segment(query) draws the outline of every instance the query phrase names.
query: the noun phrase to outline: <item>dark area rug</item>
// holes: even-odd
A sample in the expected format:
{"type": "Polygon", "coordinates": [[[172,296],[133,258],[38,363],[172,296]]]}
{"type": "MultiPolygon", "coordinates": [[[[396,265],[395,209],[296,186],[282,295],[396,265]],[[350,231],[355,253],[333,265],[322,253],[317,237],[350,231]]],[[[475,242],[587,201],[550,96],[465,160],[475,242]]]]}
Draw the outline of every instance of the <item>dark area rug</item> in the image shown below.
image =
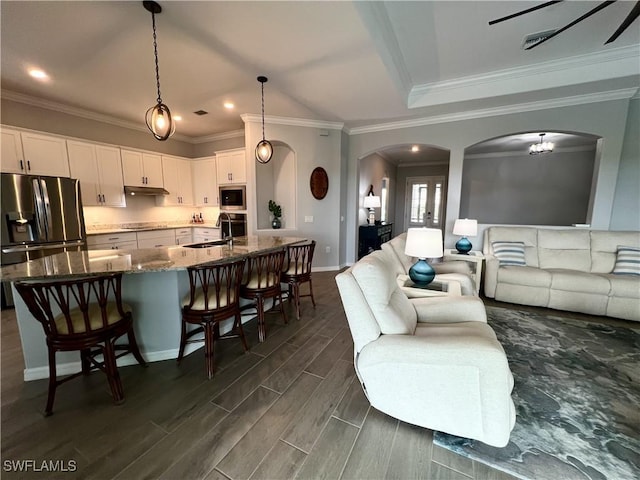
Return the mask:
{"type": "Polygon", "coordinates": [[[628,480],[640,478],[640,326],[617,327],[574,319],[487,306],[488,320],[505,350],[515,381],[512,397],[516,407],[516,423],[507,446],[503,448],[490,447],[480,442],[436,432],[434,442],[438,445],[518,477],[532,480],[583,479],[598,480],[628,480]]]}

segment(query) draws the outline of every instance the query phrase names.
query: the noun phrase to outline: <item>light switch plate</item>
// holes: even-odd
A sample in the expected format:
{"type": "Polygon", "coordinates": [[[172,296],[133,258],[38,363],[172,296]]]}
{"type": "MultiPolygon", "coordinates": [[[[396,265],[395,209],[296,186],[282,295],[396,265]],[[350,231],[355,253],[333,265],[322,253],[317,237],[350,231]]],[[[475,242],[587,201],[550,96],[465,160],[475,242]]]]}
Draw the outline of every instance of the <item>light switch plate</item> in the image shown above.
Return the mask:
{"type": "Polygon", "coordinates": [[[314,217],[312,216],[305,216],[305,220],[304,218],[305,223],[313,223],[314,219],[314,217]]]}

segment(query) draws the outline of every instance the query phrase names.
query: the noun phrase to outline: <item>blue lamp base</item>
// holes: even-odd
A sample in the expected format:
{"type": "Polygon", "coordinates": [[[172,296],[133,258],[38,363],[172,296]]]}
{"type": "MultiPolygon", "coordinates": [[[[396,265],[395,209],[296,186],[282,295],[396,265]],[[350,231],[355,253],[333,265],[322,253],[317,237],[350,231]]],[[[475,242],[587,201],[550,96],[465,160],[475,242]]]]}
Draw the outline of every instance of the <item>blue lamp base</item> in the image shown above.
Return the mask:
{"type": "Polygon", "coordinates": [[[472,245],[470,241],[465,237],[462,237],[455,245],[455,246],[457,250],[460,254],[468,254],[468,252],[472,250],[472,245]]]}
{"type": "Polygon", "coordinates": [[[427,263],[425,259],[419,259],[409,270],[409,276],[413,283],[420,286],[425,286],[432,282],[436,274],[435,270],[427,263]]]}

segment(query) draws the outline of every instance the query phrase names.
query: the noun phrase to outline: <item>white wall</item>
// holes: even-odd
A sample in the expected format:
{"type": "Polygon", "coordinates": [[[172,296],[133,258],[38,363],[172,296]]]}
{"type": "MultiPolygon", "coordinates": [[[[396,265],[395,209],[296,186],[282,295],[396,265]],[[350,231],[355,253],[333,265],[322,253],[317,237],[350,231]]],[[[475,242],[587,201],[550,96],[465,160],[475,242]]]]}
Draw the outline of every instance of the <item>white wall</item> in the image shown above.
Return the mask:
{"type": "Polygon", "coordinates": [[[358,218],[359,159],[389,145],[421,143],[437,145],[450,150],[450,156],[445,237],[445,246],[453,248],[456,239],[451,233],[454,221],[459,213],[463,161],[465,148],[487,139],[505,135],[515,132],[552,130],[585,132],[602,137],[602,148],[600,162],[597,167],[596,184],[591,222],[594,229],[608,229],[610,224],[627,115],[629,100],[623,99],[581,105],[494,116],[461,121],[401,128],[351,135],[350,142],[347,181],[347,233],[346,244],[347,262],[352,262],[356,257],[356,242],[358,218]]]}
{"type": "MultiPolygon", "coordinates": [[[[290,148],[295,158],[295,178],[289,189],[295,189],[296,209],[294,224],[287,218],[288,225],[295,225],[295,228],[284,228],[279,232],[283,235],[304,237],[316,240],[317,244],[314,259],[314,268],[337,268],[339,264],[340,247],[341,149],[341,131],[314,127],[273,124],[265,125],[265,137],[274,144],[283,144],[290,148]],[[329,178],[328,193],[324,199],[318,200],[313,197],[310,190],[310,177],[315,167],[325,168],[329,178]],[[313,217],[313,223],[305,223],[305,217],[313,217]],[[320,135],[328,131],[328,135],[320,135]]],[[[261,178],[258,165],[254,156],[255,145],[262,139],[261,123],[248,119],[245,128],[245,140],[247,159],[247,199],[250,210],[256,211],[264,206],[258,205],[256,192],[264,181],[273,182],[272,178],[261,178]]],[[[250,234],[259,233],[256,215],[251,215],[248,220],[248,229],[250,234]]],[[[273,234],[273,230],[261,230],[265,233],[273,234]]],[[[278,161],[275,157],[270,162],[278,161]]]]}

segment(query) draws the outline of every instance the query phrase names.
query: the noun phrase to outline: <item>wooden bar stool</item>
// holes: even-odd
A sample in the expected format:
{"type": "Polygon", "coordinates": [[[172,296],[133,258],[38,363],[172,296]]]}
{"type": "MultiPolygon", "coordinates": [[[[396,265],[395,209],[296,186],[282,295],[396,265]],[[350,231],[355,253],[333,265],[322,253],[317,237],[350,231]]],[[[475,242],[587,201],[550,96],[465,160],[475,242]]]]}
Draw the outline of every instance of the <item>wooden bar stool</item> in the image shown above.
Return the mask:
{"type": "Polygon", "coordinates": [[[49,282],[16,282],[15,287],[31,313],[41,324],[45,332],[49,358],[49,387],[45,416],[51,415],[57,386],[83,374],[88,375],[91,370],[99,369],[106,374],[115,405],[124,403],[124,394],[116,363],[116,359],[131,352],[141,365],[146,366],[137,344],[133,328],[131,309],[128,305],[122,303],[121,294],[122,273],[118,273],[84,278],[49,282]],[[58,380],[56,373],[56,351],[80,351],[81,355],[82,371],[58,380]],[[126,334],[129,343],[125,345],[115,345],[116,340],[126,334]],[[102,362],[95,359],[100,353],[103,357],[102,362]],[[122,354],[116,355],[116,350],[124,350],[122,354]]]}
{"type": "Polygon", "coordinates": [[[282,304],[282,293],[280,281],[285,255],[285,248],[249,257],[247,261],[247,269],[240,292],[241,297],[253,300],[258,316],[258,327],[259,341],[263,343],[266,338],[266,334],[264,300],[268,298],[272,298],[274,307],[278,298],[280,310],[286,325],[287,321],[286,313],[282,304]]]}
{"type": "Polygon", "coordinates": [[[241,323],[241,315],[239,303],[239,291],[243,275],[245,259],[225,263],[200,265],[188,268],[190,287],[190,294],[183,300],[180,347],[177,362],[182,360],[186,344],[204,341],[205,349],[205,361],[207,376],[211,380],[215,371],[214,344],[217,339],[234,338],[240,338],[245,351],[248,349],[241,323]],[[220,335],[219,325],[221,321],[234,317],[234,323],[232,329],[228,334],[220,335]],[[189,340],[192,336],[204,332],[204,339],[197,339],[189,340]],[[187,324],[200,325],[195,329],[187,332],[187,324]]]}
{"type": "Polygon", "coordinates": [[[312,263],[316,242],[313,240],[304,244],[290,245],[287,248],[287,254],[283,269],[281,276],[281,282],[288,284],[288,296],[289,302],[293,298],[295,302],[297,319],[300,319],[300,298],[310,296],[314,307],[316,306],[313,293],[311,274],[312,263]],[[309,283],[309,294],[300,295],[300,285],[304,283],[309,283]]]}

